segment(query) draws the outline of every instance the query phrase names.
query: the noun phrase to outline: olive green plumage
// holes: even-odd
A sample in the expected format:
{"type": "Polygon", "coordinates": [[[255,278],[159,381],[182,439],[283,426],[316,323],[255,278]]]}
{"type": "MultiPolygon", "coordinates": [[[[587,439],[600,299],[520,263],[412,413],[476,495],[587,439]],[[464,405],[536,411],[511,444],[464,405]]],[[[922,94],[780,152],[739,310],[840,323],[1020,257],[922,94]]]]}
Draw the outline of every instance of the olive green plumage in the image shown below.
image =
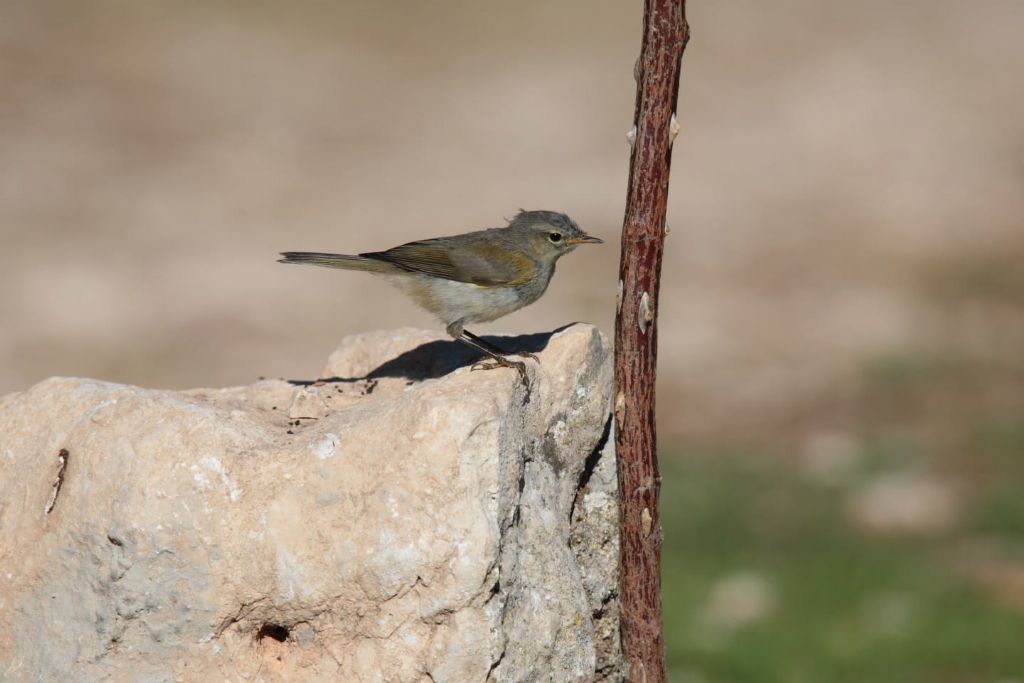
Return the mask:
{"type": "Polygon", "coordinates": [[[557,260],[580,244],[602,242],[584,233],[565,213],[538,211],[519,211],[506,227],[483,230],[452,236],[410,242],[384,251],[350,255],[313,252],[283,252],[281,262],[363,271],[383,276],[411,297],[416,303],[442,320],[453,337],[485,352],[502,365],[523,366],[503,359],[504,354],[464,329],[465,324],[495,320],[535,301],[544,293],[553,274],[557,260]]]}

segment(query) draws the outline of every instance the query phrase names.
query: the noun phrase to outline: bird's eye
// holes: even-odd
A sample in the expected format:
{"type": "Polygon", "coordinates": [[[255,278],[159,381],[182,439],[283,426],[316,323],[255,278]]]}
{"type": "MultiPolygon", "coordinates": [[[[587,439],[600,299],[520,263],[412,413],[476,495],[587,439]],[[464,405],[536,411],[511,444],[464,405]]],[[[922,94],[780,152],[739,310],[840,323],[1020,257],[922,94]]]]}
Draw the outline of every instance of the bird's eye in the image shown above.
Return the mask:
{"type": "Polygon", "coordinates": [[[557,232],[550,232],[549,235],[549,239],[552,243],[557,244],[562,241],[562,235],[557,232]]]}

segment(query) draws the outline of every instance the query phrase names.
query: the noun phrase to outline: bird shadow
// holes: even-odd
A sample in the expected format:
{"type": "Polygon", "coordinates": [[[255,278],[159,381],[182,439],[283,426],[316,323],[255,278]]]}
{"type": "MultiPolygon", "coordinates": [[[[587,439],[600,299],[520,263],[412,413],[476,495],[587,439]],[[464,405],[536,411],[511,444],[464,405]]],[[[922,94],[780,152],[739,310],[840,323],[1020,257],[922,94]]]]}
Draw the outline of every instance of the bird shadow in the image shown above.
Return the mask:
{"type": "MultiPolygon", "coordinates": [[[[443,377],[459,368],[472,365],[486,358],[486,354],[455,340],[437,340],[422,344],[382,363],[362,377],[333,377],[310,380],[293,379],[288,382],[296,386],[307,386],[317,384],[349,383],[386,378],[399,378],[414,382],[443,377]]],[[[511,354],[522,353],[538,354],[544,350],[554,335],[571,326],[567,325],[550,332],[528,334],[512,336],[484,336],[485,341],[511,354]]]]}

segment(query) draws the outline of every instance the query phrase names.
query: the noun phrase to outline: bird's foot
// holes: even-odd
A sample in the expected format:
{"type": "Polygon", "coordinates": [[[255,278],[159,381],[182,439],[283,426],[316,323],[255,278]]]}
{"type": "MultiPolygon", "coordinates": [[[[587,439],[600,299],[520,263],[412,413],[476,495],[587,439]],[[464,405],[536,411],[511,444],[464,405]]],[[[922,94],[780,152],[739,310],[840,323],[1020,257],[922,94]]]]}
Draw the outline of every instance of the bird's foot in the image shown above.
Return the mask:
{"type": "Polygon", "coordinates": [[[525,363],[518,361],[512,361],[500,356],[479,360],[470,367],[471,371],[482,370],[489,370],[502,367],[508,367],[516,370],[519,376],[525,390],[523,399],[523,403],[526,404],[530,402],[532,391],[531,383],[527,374],[525,363]]]}
{"type": "MultiPolygon", "coordinates": [[[[495,367],[519,367],[524,363],[516,361],[499,362],[490,357],[473,364],[475,370],[477,365],[486,366],[478,369],[492,369],[495,367]]],[[[508,352],[504,356],[514,356],[531,360],[535,362],[540,363],[539,357],[535,354],[527,352],[508,352]]]]}
{"type": "Polygon", "coordinates": [[[476,362],[471,367],[471,371],[484,370],[489,370],[504,367],[515,369],[525,381],[526,375],[526,370],[525,363],[517,361],[512,361],[502,357],[495,357],[493,358],[486,358],[476,362]]]}

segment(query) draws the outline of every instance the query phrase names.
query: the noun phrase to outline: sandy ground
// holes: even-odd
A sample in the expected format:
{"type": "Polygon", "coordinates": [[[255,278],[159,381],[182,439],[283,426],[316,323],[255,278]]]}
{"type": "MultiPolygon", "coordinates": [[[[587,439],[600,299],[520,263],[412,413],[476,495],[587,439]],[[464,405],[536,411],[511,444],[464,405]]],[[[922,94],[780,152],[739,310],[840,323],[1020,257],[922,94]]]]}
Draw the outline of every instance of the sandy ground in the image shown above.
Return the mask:
{"type": "MultiPolygon", "coordinates": [[[[51,375],[83,375],[162,388],[246,383],[260,376],[314,377],[341,336],[374,328],[436,324],[392,290],[359,274],[282,267],[273,260],[280,249],[367,251],[413,239],[496,225],[520,207],[561,209],[612,244],[568,256],[543,301],[479,332],[533,332],[584,319],[612,331],[619,227],[622,217],[641,12],[639,2],[416,3],[36,1],[0,3],[0,392],[15,391],[51,375]]],[[[662,434],[712,434],[829,419],[827,412],[853,390],[865,363],[882,353],[935,349],[1024,367],[1024,95],[1019,80],[1024,61],[1024,4],[1012,0],[872,2],[690,2],[692,39],[684,63],[661,309],[660,408],[662,434]]]]}

